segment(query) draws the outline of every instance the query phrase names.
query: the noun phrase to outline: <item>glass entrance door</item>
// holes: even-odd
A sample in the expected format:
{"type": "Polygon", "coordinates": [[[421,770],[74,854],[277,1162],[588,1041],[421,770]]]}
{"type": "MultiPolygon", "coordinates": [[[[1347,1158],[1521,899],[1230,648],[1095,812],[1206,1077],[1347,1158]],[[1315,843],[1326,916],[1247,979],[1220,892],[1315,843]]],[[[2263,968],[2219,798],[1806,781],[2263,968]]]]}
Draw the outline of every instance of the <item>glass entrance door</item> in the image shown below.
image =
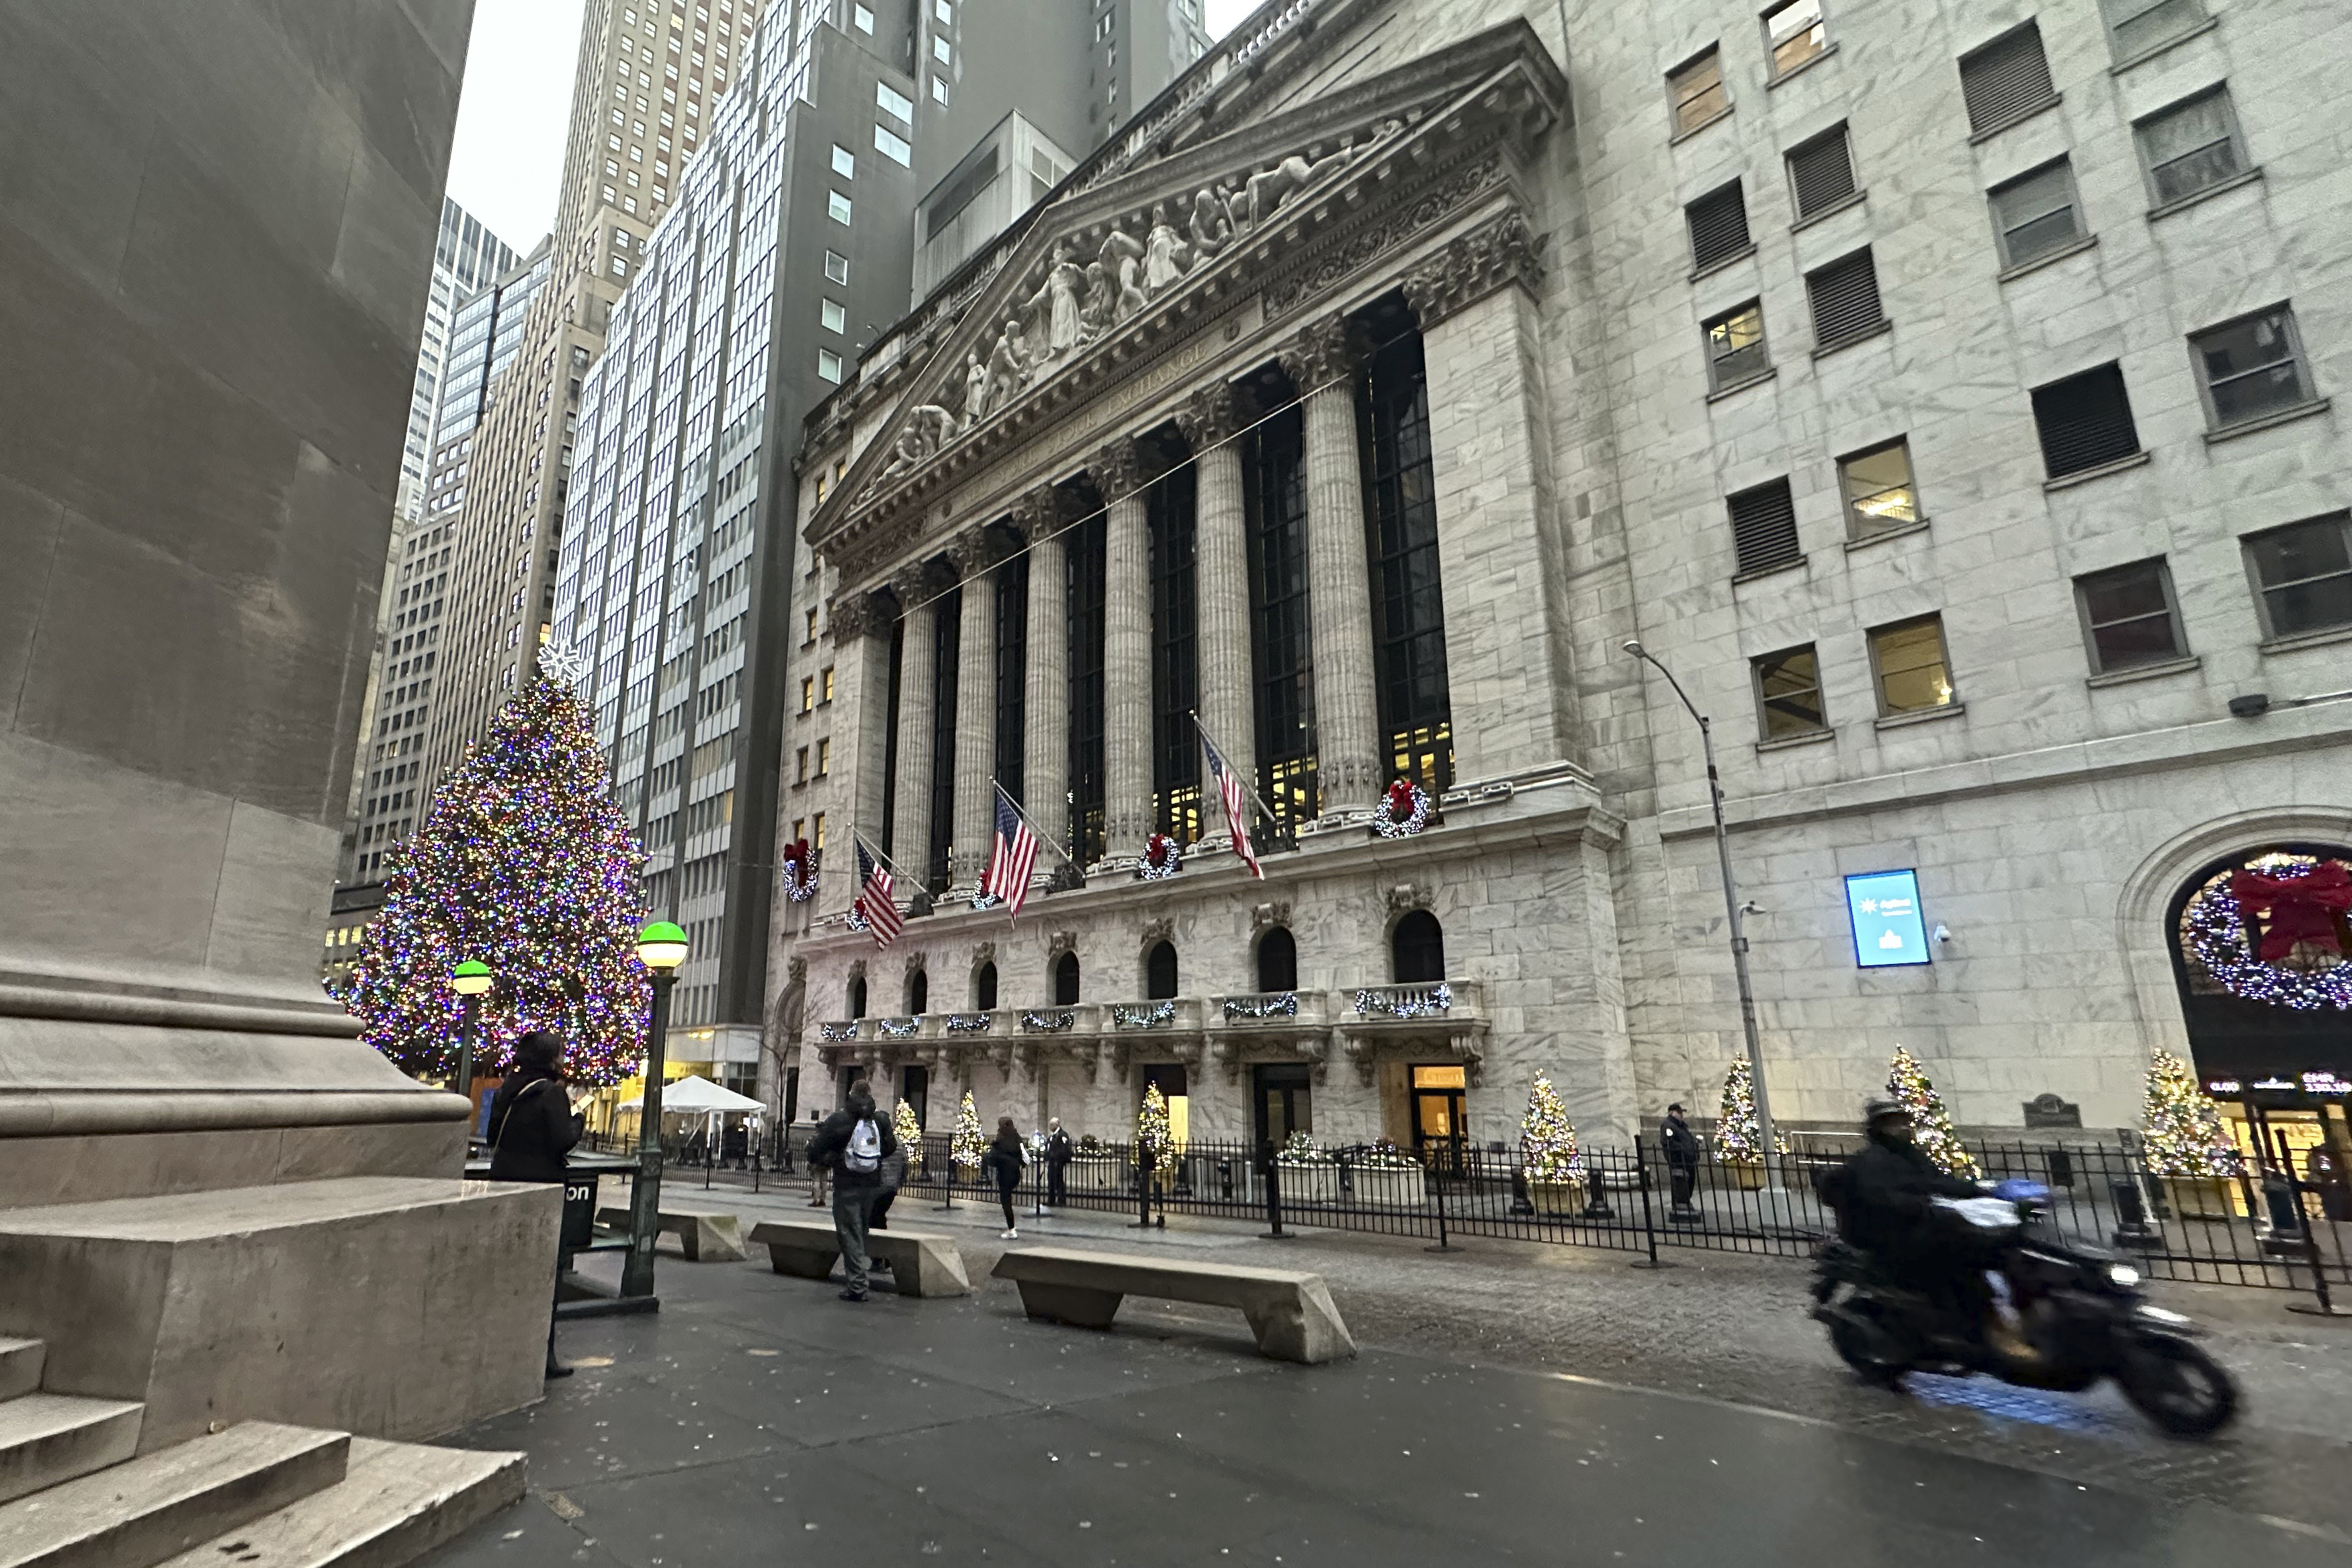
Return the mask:
{"type": "Polygon", "coordinates": [[[1466,1140],[1466,1068],[1458,1066],[1416,1066],[1411,1068],[1414,1152],[1425,1165],[1450,1170],[1459,1168],[1466,1140]]]}
{"type": "Polygon", "coordinates": [[[1279,1148],[1293,1132],[1313,1132],[1311,1097],[1311,1068],[1305,1064],[1270,1064],[1254,1068],[1256,1136],[1261,1142],[1270,1142],[1279,1148]]]}

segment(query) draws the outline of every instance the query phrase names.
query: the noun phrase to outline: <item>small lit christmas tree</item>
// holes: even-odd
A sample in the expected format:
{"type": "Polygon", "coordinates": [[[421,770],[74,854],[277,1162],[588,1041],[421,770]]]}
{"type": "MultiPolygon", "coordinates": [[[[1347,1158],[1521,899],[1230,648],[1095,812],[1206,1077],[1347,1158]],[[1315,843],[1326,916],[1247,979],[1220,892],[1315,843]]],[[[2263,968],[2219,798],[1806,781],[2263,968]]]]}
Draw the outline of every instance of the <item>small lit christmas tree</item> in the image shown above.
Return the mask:
{"type": "Polygon", "coordinates": [[[923,1129],[908,1101],[901,1098],[896,1104],[893,1117],[895,1135],[907,1154],[907,1176],[911,1179],[921,1174],[924,1162],[922,1140],[923,1129]]]}
{"type": "Polygon", "coordinates": [[[482,961],[497,978],[480,1000],[475,1070],[497,1074],[522,1033],[549,1029],[565,1038],[569,1075],[590,1085],[614,1085],[636,1071],[644,1051],[651,990],[635,947],[644,911],[638,883],[644,856],[609,793],[606,765],[575,688],[576,664],[567,656],[542,652],[541,673],[493,719],[490,731],[440,784],[421,829],[392,852],[385,902],[338,998],[362,1024],[362,1039],[413,1076],[436,1079],[455,1073],[464,1017],[449,975],[460,961],[482,961]]]}
{"type": "Polygon", "coordinates": [[[1525,1178],[1530,1184],[1562,1184],[1581,1180],[1585,1172],[1575,1130],[1560,1099],[1546,1075],[1538,1072],[1533,1080],[1523,1122],[1518,1152],[1525,1178]]]}
{"type": "MultiPolygon", "coordinates": [[[[1717,1158],[1730,1164],[1761,1164],[1762,1133],[1755,1098],[1752,1070],[1747,1059],[1734,1060],[1727,1073],[1719,1104],[1715,1141],[1717,1158]]],[[[1776,1152],[1784,1154],[1790,1152],[1787,1140],[1776,1132],[1776,1152]]]]}
{"type": "Polygon", "coordinates": [[[2159,1048],[2147,1073],[2143,1105],[2143,1149],[2146,1166],[2152,1174],[2171,1177],[2235,1177],[2243,1173],[2243,1159],[2224,1125],[2217,1105],[2202,1089],[2189,1066],[2174,1054],[2159,1048]]]}
{"type": "Polygon", "coordinates": [[[1889,1094],[1911,1111],[1916,1144],[1945,1173],[1966,1180],[1977,1178],[1979,1167],[1954,1133],[1947,1112],[1933,1084],[1906,1048],[1897,1045],[1891,1061],[1888,1086],[1889,1094]]]}
{"type": "Polygon", "coordinates": [[[975,1171],[980,1167],[987,1147],[973,1094],[969,1089],[962,1093],[951,1142],[951,1162],[955,1166],[975,1171]]]}
{"type": "Polygon", "coordinates": [[[1138,1113],[1135,1136],[1135,1156],[1139,1166],[1163,1176],[1175,1171],[1176,1156],[1168,1105],[1157,1083],[1149,1085],[1138,1113]]]}

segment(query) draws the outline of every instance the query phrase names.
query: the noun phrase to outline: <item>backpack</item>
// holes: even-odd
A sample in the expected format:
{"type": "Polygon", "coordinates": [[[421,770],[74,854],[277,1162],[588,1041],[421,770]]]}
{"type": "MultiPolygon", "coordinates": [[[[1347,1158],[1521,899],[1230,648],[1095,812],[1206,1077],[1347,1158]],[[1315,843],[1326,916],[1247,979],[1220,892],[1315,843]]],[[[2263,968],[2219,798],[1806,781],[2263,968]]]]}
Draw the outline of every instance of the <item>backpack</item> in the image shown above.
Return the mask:
{"type": "Polygon", "coordinates": [[[844,1168],[851,1173],[872,1173],[878,1170],[883,1156],[879,1130],[871,1118],[862,1118],[854,1126],[849,1134],[844,1157],[844,1168]]]}

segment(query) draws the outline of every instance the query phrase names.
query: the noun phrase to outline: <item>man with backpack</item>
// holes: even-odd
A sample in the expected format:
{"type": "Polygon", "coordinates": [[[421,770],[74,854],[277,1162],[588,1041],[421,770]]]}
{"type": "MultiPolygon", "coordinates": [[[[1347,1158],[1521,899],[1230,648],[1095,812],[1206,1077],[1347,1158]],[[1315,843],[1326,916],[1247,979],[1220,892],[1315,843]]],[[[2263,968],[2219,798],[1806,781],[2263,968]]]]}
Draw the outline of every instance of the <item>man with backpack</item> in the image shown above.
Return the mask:
{"type": "Polygon", "coordinates": [[[898,1152],[898,1143],[888,1119],[878,1114],[868,1083],[863,1079],[852,1082],[844,1107],[824,1120],[809,1146],[808,1162],[813,1169],[832,1173],[834,1221],[847,1280],[840,1297],[854,1303],[867,1300],[870,1264],[867,1244],[872,1208],[882,1190],[884,1163],[898,1152]]]}

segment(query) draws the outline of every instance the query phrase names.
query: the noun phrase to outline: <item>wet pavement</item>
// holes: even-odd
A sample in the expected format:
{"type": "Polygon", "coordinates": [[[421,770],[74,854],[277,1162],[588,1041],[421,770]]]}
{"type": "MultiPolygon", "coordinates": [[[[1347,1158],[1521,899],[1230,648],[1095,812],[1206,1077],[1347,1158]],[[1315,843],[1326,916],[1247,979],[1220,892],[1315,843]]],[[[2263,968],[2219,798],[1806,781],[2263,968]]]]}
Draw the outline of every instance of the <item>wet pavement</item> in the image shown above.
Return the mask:
{"type": "MultiPolygon", "coordinates": [[[[563,1352],[587,1364],[541,1405],[472,1431],[461,1441],[530,1451],[530,1496],[430,1560],[451,1568],[612,1563],[669,1568],[783,1551],[797,1560],[1426,1565],[1431,1560],[1792,1563],[2205,1563],[2251,1550],[2269,1563],[2352,1563],[2346,1407],[2333,1397],[2352,1349],[2342,1325],[2284,1320],[2272,1299],[2227,1307],[2216,1349],[2249,1375],[2249,1421],[2229,1440],[2189,1446],[2154,1436],[2111,1394],[2072,1400],[1943,1379],[1900,1398],[1857,1387],[1801,1317],[1802,1267],[1765,1259],[1706,1259],[1653,1274],[1579,1249],[1493,1243],[1432,1258],[1416,1243],[1330,1235],[1269,1247],[1238,1226],[1180,1222],[1140,1237],[1107,1214],[1027,1224],[1024,1240],[1213,1254],[1323,1271],[1365,1352],[1355,1362],[1309,1369],[1258,1359],[1237,1312],[1130,1301],[1109,1335],[1025,1321],[1011,1289],[983,1280],[999,1250],[992,1214],[902,1209],[901,1224],[956,1227],[979,1292],[967,1300],[838,1301],[831,1286],[772,1275],[764,1264],[662,1265],[659,1315],[565,1323],[563,1352]]],[[[800,1200],[712,1193],[708,1205],[756,1217],[800,1200]]]]}

